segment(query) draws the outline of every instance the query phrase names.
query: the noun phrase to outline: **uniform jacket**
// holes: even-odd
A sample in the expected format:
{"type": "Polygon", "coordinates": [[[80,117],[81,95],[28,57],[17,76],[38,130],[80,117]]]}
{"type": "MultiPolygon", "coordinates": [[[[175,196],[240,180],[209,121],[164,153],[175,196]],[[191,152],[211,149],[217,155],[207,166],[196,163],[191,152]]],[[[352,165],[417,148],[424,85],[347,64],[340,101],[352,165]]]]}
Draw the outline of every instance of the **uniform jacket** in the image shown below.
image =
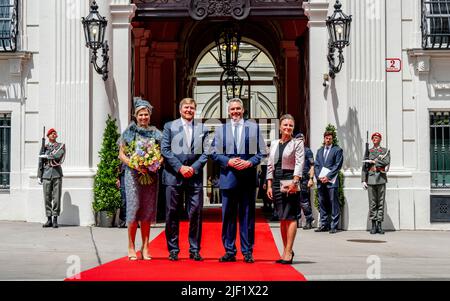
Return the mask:
{"type": "MultiPolygon", "coordinates": [[[[343,150],[338,146],[333,145],[329,152],[326,160],[324,162],[324,152],[325,148],[321,147],[317,152],[315,161],[314,165],[314,169],[317,185],[319,188],[323,185],[319,178],[320,171],[324,167],[328,168],[330,171],[327,175],[328,179],[333,179],[337,175],[343,164],[343,150]]],[[[332,182],[327,183],[327,187],[334,188],[339,187],[339,181],[337,178],[334,184],[330,183],[332,182]]]]}
{"type": "Polygon", "coordinates": [[[199,187],[203,185],[203,168],[209,158],[203,149],[203,143],[207,133],[202,123],[197,122],[193,119],[192,126],[192,136],[191,147],[189,148],[186,138],[182,121],[181,118],[164,124],[163,135],[161,145],[161,151],[165,161],[165,167],[163,171],[162,179],[164,185],[180,186],[184,184],[191,186],[199,187]],[[191,166],[194,170],[194,176],[188,179],[184,178],[179,171],[182,165],[187,166],[191,166]]]}
{"type": "Polygon", "coordinates": [[[65,144],[57,142],[53,144],[49,143],[45,146],[45,152],[44,154],[48,156],[44,163],[44,170],[42,174],[40,169],[38,171],[38,178],[47,179],[59,178],[63,177],[63,172],[61,167],[61,163],[62,163],[65,157],[65,144]]]}
{"type": "Polygon", "coordinates": [[[237,147],[237,152],[235,152],[234,139],[232,129],[231,121],[227,119],[227,123],[216,129],[215,135],[212,146],[212,159],[220,164],[220,172],[219,185],[220,189],[231,189],[237,187],[239,182],[240,185],[249,185],[249,187],[258,187],[257,171],[256,167],[261,161],[266,152],[266,146],[263,138],[259,130],[259,126],[254,122],[246,120],[244,122],[243,134],[237,147]],[[228,160],[237,157],[252,162],[252,167],[239,171],[228,166],[228,160]]]}
{"type": "Polygon", "coordinates": [[[369,160],[376,160],[376,164],[369,164],[367,172],[363,167],[362,172],[361,182],[367,182],[368,185],[378,185],[387,183],[387,177],[386,173],[388,169],[390,162],[390,152],[387,148],[379,147],[378,148],[372,147],[369,151],[369,160]]]}
{"type": "MultiPolygon", "coordinates": [[[[294,176],[302,177],[302,173],[304,164],[304,145],[302,140],[295,139],[291,139],[287,144],[282,155],[281,159],[282,169],[287,170],[294,170],[294,176]]],[[[275,140],[271,142],[271,144],[267,167],[267,179],[273,179],[274,174],[275,166],[280,159],[279,148],[279,144],[280,140],[275,140]]]]}

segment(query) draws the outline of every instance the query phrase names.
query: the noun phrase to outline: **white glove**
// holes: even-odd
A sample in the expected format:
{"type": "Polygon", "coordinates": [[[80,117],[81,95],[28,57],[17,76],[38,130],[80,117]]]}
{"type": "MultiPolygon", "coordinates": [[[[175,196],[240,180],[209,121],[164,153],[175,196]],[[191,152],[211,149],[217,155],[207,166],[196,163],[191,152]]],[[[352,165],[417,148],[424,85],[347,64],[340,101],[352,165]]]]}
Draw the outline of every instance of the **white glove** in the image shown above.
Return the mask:
{"type": "Polygon", "coordinates": [[[39,158],[43,158],[48,159],[48,155],[40,155],[39,158]]]}
{"type": "Polygon", "coordinates": [[[367,182],[362,182],[362,185],[365,190],[367,190],[368,186],[367,182]]]}
{"type": "Polygon", "coordinates": [[[38,184],[40,185],[44,184],[43,183],[41,178],[38,178],[38,184]]]}

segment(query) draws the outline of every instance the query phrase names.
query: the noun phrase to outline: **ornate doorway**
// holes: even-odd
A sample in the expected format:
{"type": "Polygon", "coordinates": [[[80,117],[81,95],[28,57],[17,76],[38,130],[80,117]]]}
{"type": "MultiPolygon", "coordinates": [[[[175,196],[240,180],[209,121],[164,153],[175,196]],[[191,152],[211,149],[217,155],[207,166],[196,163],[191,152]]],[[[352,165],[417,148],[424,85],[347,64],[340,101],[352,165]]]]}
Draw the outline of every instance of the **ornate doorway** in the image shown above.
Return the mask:
{"type": "MultiPolygon", "coordinates": [[[[220,78],[220,68],[212,57],[217,34],[228,22],[238,23],[242,42],[239,75],[244,81],[241,98],[244,100],[249,118],[264,119],[275,123],[266,128],[266,140],[273,139],[279,134],[271,129],[277,123],[274,119],[285,113],[290,113],[297,119],[296,126],[308,138],[309,118],[308,51],[308,20],[302,9],[302,1],[290,0],[283,1],[253,0],[236,1],[192,0],[135,0],[137,11],[132,21],[134,69],[133,92],[135,96],[141,95],[150,100],[155,107],[151,122],[161,129],[164,123],[179,117],[178,104],[183,97],[193,97],[198,100],[197,118],[226,118],[226,101],[224,83],[220,78]]],[[[214,174],[208,170],[205,174],[204,183],[208,183],[207,174],[214,174]]]]}

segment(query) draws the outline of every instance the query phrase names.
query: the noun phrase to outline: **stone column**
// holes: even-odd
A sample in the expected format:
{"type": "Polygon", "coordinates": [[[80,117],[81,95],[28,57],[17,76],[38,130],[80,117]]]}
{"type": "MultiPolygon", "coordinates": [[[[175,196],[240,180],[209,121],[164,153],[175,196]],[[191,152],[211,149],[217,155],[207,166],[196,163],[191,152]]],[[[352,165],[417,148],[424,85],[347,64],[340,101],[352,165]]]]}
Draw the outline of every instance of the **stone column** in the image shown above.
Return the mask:
{"type": "Polygon", "coordinates": [[[148,82],[150,99],[152,103],[159,112],[156,113],[152,123],[156,125],[161,125],[165,122],[175,117],[177,100],[176,97],[176,54],[178,47],[178,43],[174,42],[152,42],[151,52],[151,56],[148,60],[149,64],[149,80],[148,82]]]}
{"type": "Polygon", "coordinates": [[[112,37],[112,52],[113,72],[111,73],[113,88],[113,94],[118,106],[116,111],[118,119],[119,128],[122,132],[126,128],[129,122],[129,115],[131,107],[131,83],[132,73],[131,50],[131,25],[130,20],[133,18],[136,8],[135,4],[130,4],[130,0],[112,0],[110,5],[111,13],[112,37]]]}
{"type": "Polygon", "coordinates": [[[284,89],[285,89],[283,103],[281,107],[283,109],[284,113],[288,113],[294,116],[297,121],[295,126],[298,126],[300,121],[301,115],[299,111],[299,102],[301,101],[300,94],[299,67],[299,60],[298,62],[299,52],[297,45],[296,47],[295,41],[282,41],[280,46],[284,51],[285,62],[284,71],[285,82],[284,89]]]}
{"type": "MultiPolygon", "coordinates": [[[[78,225],[88,225],[93,223],[92,206],[91,208],[93,175],[91,167],[91,96],[89,51],[85,46],[81,17],[87,15],[89,11],[89,3],[81,2],[74,6],[74,2],[50,0],[40,5],[38,18],[40,35],[37,58],[34,62],[34,75],[40,75],[36,78],[39,82],[39,121],[37,129],[30,127],[29,130],[36,131],[39,138],[42,134],[42,126],[46,126],[47,131],[51,126],[58,131],[58,140],[66,144],[66,157],[63,165],[64,179],[61,203],[62,209],[60,219],[61,224],[78,225]]],[[[37,222],[45,220],[45,215],[42,191],[42,187],[36,184],[36,166],[30,174],[30,185],[27,202],[27,221],[37,222]]],[[[35,160],[37,164],[37,154],[33,154],[35,160]]]]}
{"type": "Polygon", "coordinates": [[[311,0],[308,2],[304,2],[303,7],[309,19],[308,25],[310,33],[309,35],[310,39],[309,43],[310,63],[309,77],[310,81],[310,146],[314,153],[321,145],[323,141],[323,132],[328,120],[327,115],[327,100],[323,85],[323,74],[328,72],[327,51],[328,53],[327,40],[328,42],[327,30],[325,21],[327,16],[329,4],[328,1],[320,0],[311,0]]]}

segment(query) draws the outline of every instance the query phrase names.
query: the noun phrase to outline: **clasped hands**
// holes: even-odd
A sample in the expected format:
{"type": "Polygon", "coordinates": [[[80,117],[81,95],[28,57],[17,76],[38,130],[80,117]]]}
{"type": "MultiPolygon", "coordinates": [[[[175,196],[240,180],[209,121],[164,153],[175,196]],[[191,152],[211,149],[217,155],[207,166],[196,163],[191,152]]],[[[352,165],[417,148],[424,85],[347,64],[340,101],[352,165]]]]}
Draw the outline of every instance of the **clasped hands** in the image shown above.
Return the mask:
{"type": "Polygon", "coordinates": [[[321,182],[321,183],[325,184],[330,182],[329,178],[327,176],[323,177],[319,178],[319,179],[321,182]]]}
{"type": "Polygon", "coordinates": [[[236,157],[238,158],[233,158],[228,161],[228,166],[229,166],[238,170],[243,170],[248,168],[252,166],[252,163],[246,160],[241,160],[243,159],[236,157]]]}
{"type": "Polygon", "coordinates": [[[184,178],[188,178],[192,177],[195,173],[195,171],[192,167],[188,166],[182,166],[179,171],[184,178]]]}

